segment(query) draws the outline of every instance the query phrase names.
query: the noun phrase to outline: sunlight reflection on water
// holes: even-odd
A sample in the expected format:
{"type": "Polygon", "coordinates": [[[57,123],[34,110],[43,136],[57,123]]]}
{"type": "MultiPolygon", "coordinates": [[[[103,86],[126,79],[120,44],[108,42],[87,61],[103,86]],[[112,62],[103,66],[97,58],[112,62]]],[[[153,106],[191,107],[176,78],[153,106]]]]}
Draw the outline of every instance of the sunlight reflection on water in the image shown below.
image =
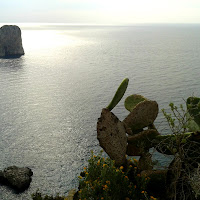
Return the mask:
{"type": "MultiPolygon", "coordinates": [[[[177,103],[185,103],[181,100],[193,94],[200,97],[200,81],[199,77],[200,71],[200,47],[199,28],[150,27],[139,26],[133,27],[118,27],[58,26],[50,26],[39,25],[22,27],[22,33],[25,55],[17,59],[0,59],[0,169],[11,165],[28,166],[34,171],[33,180],[29,189],[22,194],[15,194],[5,187],[0,187],[0,199],[6,200],[15,199],[30,199],[30,194],[34,192],[39,188],[43,193],[54,194],[58,192],[65,195],[70,188],[77,187],[77,176],[82,168],[86,164],[91,150],[99,151],[98,142],[96,136],[96,122],[103,107],[107,106],[120,82],[126,77],[130,79],[128,88],[125,96],[113,111],[122,121],[128,113],[124,108],[123,102],[126,97],[134,93],[141,94],[150,99],[157,101],[160,109],[167,108],[170,101],[177,103]]],[[[161,133],[168,133],[168,129],[161,113],[155,123],[161,133]]],[[[166,164],[166,159],[156,155],[162,164],[166,164]]]]}

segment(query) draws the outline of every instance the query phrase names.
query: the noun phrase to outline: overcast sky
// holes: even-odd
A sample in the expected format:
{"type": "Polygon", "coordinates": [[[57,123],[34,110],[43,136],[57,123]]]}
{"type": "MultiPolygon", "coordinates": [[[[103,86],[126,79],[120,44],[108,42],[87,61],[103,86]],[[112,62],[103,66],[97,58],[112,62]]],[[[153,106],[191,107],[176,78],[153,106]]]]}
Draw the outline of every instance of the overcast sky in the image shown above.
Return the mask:
{"type": "Polygon", "coordinates": [[[0,0],[0,22],[3,23],[29,22],[54,23],[69,23],[114,24],[123,24],[146,23],[200,23],[200,0],[0,0]]]}

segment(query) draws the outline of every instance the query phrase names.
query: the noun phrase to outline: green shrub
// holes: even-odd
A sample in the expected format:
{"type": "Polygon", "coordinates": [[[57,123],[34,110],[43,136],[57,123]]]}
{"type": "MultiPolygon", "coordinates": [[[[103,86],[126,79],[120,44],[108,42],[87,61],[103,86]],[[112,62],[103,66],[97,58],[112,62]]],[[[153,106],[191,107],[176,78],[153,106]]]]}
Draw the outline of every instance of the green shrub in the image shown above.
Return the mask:
{"type": "Polygon", "coordinates": [[[89,200],[97,199],[112,200],[135,199],[139,200],[148,199],[155,199],[154,197],[150,197],[145,190],[145,188],[149,178],[147,177],[141,176],[138,170],[137,165],[137,160],[129,161],[130,163],[126,169],[122,166],[118,168],[115,165],[114,161],[109,158],[103,158],[100,154],[96,156],[92,154],[92,155],[88,162],[89,162],[88,167],[84,167],[84,172],[81,173],[82,176],[79,176],[79,191],[78,193],[79,199],[86,200],[91,199],[89,200]]]}
{"type": "Polygon", "coordinates": [[[55,197],[46,195],[44,196],[38,191],[37,191],[33,194],[32,195],[32,199],[35,200],[64,200],[64,197],[62,197],[57,194],[55,197]]]}

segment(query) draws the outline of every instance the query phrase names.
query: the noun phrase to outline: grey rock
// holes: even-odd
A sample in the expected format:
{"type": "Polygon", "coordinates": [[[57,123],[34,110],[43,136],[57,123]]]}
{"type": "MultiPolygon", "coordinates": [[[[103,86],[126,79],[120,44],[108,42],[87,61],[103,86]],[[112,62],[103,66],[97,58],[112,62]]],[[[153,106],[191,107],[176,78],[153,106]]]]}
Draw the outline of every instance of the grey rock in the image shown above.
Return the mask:
{"type": "Polygon", "coordinates": [[[125,154],[126,156],[127,140],[126,133],[124,125],[114,114],[107,109],[102,109],[101,117],[98,119],[97,126],[97,138],[99,141],[100,145],[110,157],[111,159],[115,160],[116,165],[122,165],[126,163],[126,159],[125,154]]]}
{"type": "Polygon", "coordinates": [[[0,57],[19,57],[22,55],[24,55],[24,50],[22,44],[21,31],[19,27],[14,25],[5,25],[0,28],[0,57]]]}
{"type": "Polygon", "coordinates": [[[137,132],[138,129],[142,129],[152,124],[156,118],[158,114],[158,105],[156,101],[153,101],[147,100],[137,104],[137,105],[129,115],[125,118],[123,122],[125,126],[127,133],[131,135],[135,133],[133,132],[137,132]]]}
{"type": "Polygon", "coordinates": [[[4,181],[4,175],[2,171],[0,171],[0,183],[3,183],[4,181]]]}
{"type": "Polygon", "coordinates": [[[31,180],[31,177],[33,174],[32,170],[26,167],[20,168],[21,167],[12,166],[5,169],[4,168],[3,174],[4,182],[5,182],[12,187],[18,190],[18,191],[22,191],[28,188],[30,184],[31,180]]]}

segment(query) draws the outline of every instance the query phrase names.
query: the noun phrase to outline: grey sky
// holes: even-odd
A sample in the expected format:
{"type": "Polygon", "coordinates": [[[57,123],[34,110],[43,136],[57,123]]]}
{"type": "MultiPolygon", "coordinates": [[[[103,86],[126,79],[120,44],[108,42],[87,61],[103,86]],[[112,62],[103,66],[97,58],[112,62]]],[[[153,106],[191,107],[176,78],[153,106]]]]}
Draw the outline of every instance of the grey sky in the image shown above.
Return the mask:
{"type": "Polygon", "coordinates": [[[37,22],[64,23],[81,23],[104,24],[122,24],[145,23],[200,23],[200,0],[6,0],[4,1],[0,1],[0,22],[14,23],[19,22],[37,22]]]}

